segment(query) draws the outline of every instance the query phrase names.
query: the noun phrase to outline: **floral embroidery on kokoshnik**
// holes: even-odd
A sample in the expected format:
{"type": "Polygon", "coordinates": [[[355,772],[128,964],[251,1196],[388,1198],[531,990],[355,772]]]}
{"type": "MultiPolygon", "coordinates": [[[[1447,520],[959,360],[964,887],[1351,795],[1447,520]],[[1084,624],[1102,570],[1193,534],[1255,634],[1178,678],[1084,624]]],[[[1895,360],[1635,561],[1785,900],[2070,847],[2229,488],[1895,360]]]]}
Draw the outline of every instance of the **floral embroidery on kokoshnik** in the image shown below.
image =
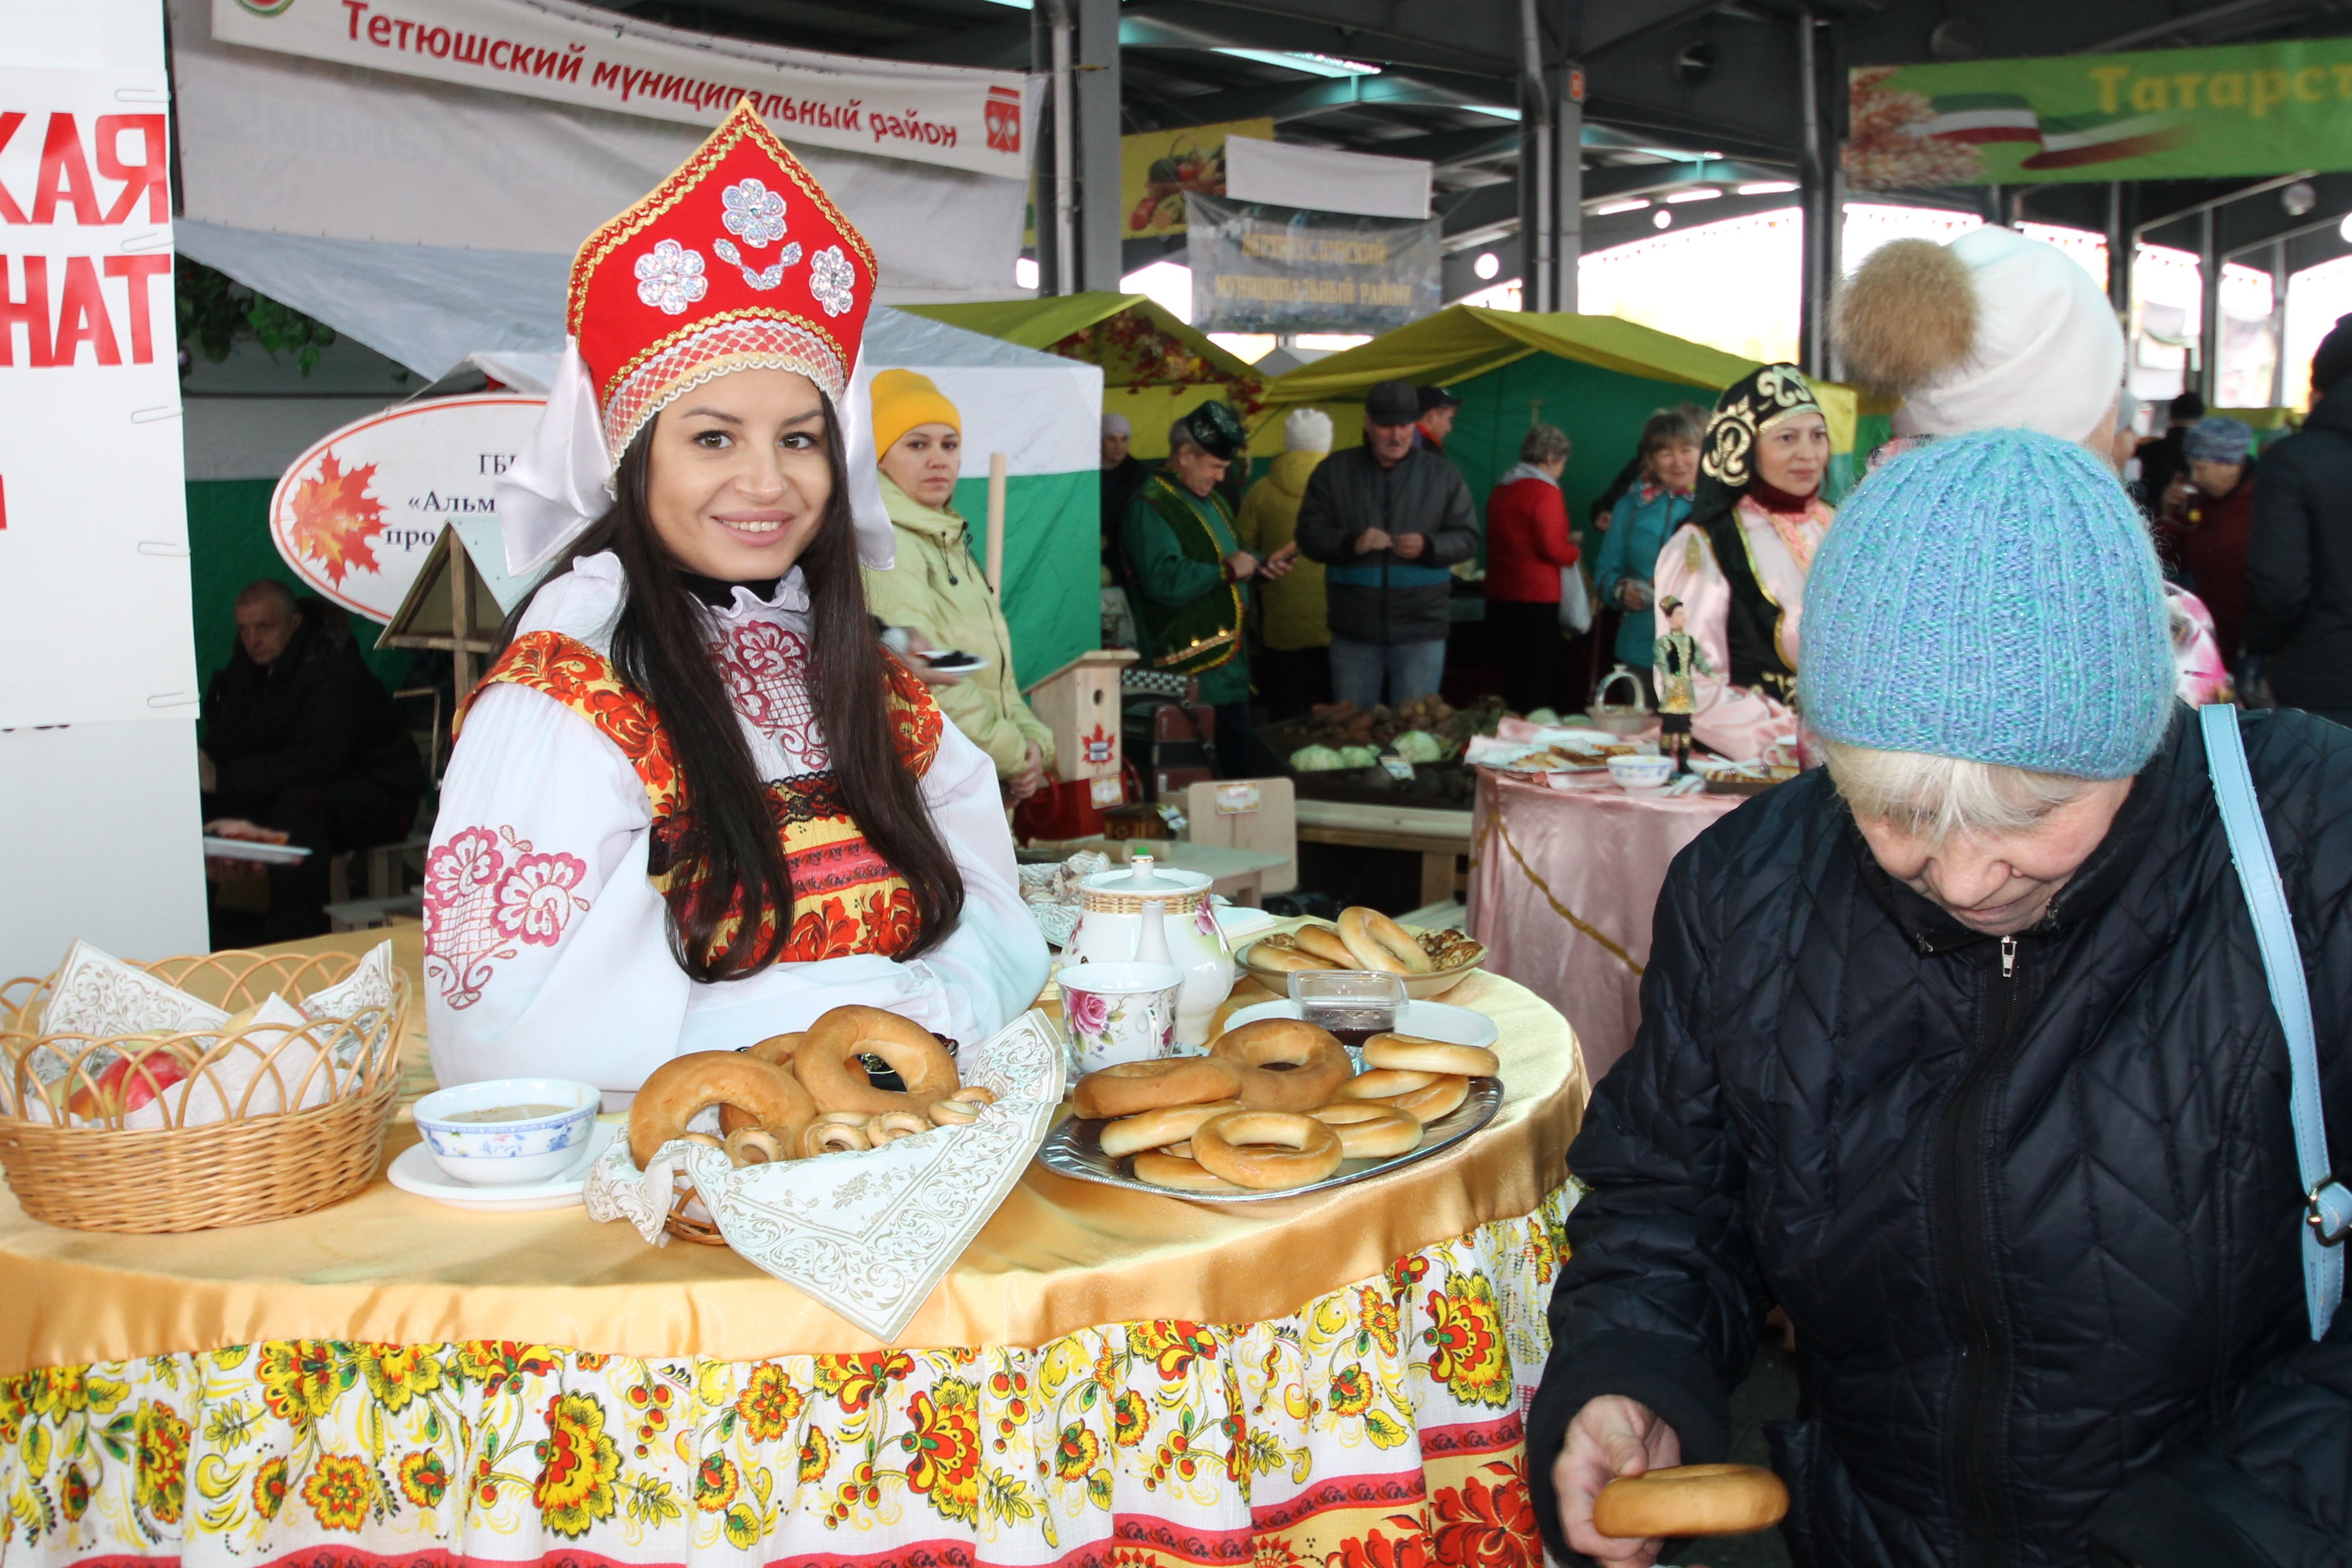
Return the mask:
{"type": "Polygon", "coordinates": [[[749,177],[722,190],[723,225],[731,233],[755,247],[763,247],[782,238],[786,229],[785,220],[786,204],[782,194],[770,190],[762,180],[749,177]]]}
{"type": "Polygon", "coordinates": [[[704,259],[698,252],[680,246],[675,239],[663,239],[650,251],[640,256],[635,264],[639,300],[671,315],[679,315],[708,293],[704,259]]]}
{"type": "Polygon", "coordinates": [[[839,316],[849,310],[855,303],[852,287],[856,279],[855,268],[838,246],[830,246],[815,254],[810,264],[810,285],[812,293],[830,316],[839,316]]]}
{"type": "Polygon", "coordinates": [[[507,826],[496,832],[478,826],[463,829],[427,856],[422,899],[427,972],[437,975],[448,1005],[463,1009],[479,999],[495,962],[516,955],[516,942],[553,947],[572,916],[591,907],[574,889],[586,875],[585,862],[567,853],[537,854],[507,826]]]}

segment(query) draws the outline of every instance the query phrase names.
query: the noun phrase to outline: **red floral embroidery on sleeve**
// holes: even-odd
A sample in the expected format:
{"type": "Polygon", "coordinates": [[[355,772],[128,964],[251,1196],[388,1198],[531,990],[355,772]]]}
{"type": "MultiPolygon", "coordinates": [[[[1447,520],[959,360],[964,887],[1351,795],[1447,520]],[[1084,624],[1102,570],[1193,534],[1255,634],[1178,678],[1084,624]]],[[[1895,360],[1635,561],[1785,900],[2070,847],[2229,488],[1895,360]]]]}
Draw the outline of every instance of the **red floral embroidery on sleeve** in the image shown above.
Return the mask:
{"type": "Polygon", "coordinates": [[[497,961],[514,957],[518,942],[553,947],[572,917],[591,906],[575,889],[587,874],[584,861],[565,853],[538,854],[508,826],[496,830],[478,826],[464,828],[427,855],[422,894],[425,966],[451,1007],[462,1009],[479,1000],[497,961]]]}

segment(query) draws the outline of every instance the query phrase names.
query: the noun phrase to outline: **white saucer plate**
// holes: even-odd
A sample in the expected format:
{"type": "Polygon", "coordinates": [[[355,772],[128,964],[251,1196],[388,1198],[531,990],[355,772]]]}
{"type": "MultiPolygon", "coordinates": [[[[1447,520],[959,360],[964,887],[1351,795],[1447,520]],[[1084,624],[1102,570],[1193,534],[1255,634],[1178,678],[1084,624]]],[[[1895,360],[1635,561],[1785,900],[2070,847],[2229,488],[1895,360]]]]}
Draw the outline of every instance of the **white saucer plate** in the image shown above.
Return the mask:
{"type": "Polygon", "coordinates": [[[546,1183],[504,1187],[477,1187],[451,1181],[433,1160],[429,1150],[420,1142],[395,1157],[386,1170],[387,1179],[397,1188],[449,1207],[485,1213],[529,1213],[581,1205],[590,1165],[608,1143],[625,1128],[625,1119],[595,1121],[578,1161],[562,1175],[546,1183]]]}
{"type": "MultiPolygon", "coordinates": [[[[1490,1017],[1471,1009],[1436,1002],[1411,1000],[1406,1003],[1398,1022],[1398,1032],[1421,1037],[1472,1047],[1489,1047],[1499,1038],[1499,1028],[1490,1017]]],[[[1228,1030],[1265,1018],[1297,1018],[1302,1016],[1298,1003],[1280,999],[1239,1009],[1226,1021],[1228,1030]]]]}

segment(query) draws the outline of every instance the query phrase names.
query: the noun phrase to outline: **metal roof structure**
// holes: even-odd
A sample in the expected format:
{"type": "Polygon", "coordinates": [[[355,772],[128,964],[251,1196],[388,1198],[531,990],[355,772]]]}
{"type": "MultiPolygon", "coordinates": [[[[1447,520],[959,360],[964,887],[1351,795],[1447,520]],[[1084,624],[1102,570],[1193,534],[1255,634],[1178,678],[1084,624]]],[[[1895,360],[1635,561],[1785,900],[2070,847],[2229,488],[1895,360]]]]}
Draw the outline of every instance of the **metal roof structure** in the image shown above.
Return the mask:
{"type": "MultiPolygon", "coordinates": [[[[1040,233],[1049,288],[1117,288],[1116,276],[1181,247],[1181,238],[1119,241],[1115,220],[1085,193],[1115,179],[1118,134],[1265,116],[1286,141],[1430,160],[1448,249],[1447,298],[1478,288],[1470,262],[1482,250],[1496,253],[1499,277],[1528,276],[1529,308],[1572,308],[1576,254],[1654,234],[1658,215],[1703,200],[1706,221],[1805,202],[1814,212],[1841,198],[1834,150],[1843,127],[1845,70],[1853,66],[2220,45],[2352,32],[2347,0],[2101,0],[2096,4],[2017,0],[593,0],[607,8],[685,27],[846,53],[1053,72],[1056,29],[1066,29],[1076,254],[1058,271],[1051,235],[1040,233]]],[[[2269,194],[2289,183],[2186,181],[1914,192],[1894,199],[2127,234],[2194,250],[2209,243],[2260,268],[2299,269],[2347,251],[2335,221],[2352,209],[2352,174],[2320,172],[2313,205],[2295,214],[2269,194]]],[[[1040,152],[1040,230],[1051,210],[1051,152],[1040,152]]],[[[1824,295],[1836,262],[1825,248],[1808,266],[1824,295]]]]}

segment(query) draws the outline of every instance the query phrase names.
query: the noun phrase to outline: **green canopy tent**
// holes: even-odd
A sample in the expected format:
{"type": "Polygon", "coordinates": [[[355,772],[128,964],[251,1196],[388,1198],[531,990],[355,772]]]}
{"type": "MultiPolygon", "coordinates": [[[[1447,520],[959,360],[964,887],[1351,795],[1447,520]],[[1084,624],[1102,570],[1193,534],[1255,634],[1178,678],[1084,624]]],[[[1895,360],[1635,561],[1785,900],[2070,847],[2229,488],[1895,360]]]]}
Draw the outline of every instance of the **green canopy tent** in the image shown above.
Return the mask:
{"type": "Polygon", "coordinates": [[[1094,290],[1066,296],[991,302],[910,305],[899,309],[975,332],[1099,366],[1104,374],[1103,410],[1127,415],[1132,427],[1131,453],[1147,460],[1167,455],[1167,428],[1174,419],[1213,397],[1229,402],[1254,429],[1253,456],[1267,458],[1282,450],[1278,424],[1258,420],[1266,382],[1255,370],[1146,296],[1094,290]]]}
{"type": "MultiPolygon", "coordinates": [[[[1337,446],[1360,444],[1362,399],[1371,384],[1390,378],[1447,386],[1464,400],[1445,452],[1462,468],[1481,505],[1498,477],[1517,462],[1520,439],[1532,423],[1550,423],[1567,431],[1575,447],[1561,483],[1585,543],[1593,542],[1588,501],[1605,489],[1634,452],[1643,421],[1655,409],[1686,402],[1710,406],[1718,392],[1755,369],[1757,363],[1610,316],[1500,311],[1457,304],[1345,352],[1303,365],[1266,384],[1264,395],[1270,413],[1311,404],[1333,413],[1337,446]]],[[[1859,480],[1864,458],[1889,435],[1886,418],[1850,386],[1815,383],[1830,426],[1833,459],[1825,494],[1834,500],[1859,480]]]]}

